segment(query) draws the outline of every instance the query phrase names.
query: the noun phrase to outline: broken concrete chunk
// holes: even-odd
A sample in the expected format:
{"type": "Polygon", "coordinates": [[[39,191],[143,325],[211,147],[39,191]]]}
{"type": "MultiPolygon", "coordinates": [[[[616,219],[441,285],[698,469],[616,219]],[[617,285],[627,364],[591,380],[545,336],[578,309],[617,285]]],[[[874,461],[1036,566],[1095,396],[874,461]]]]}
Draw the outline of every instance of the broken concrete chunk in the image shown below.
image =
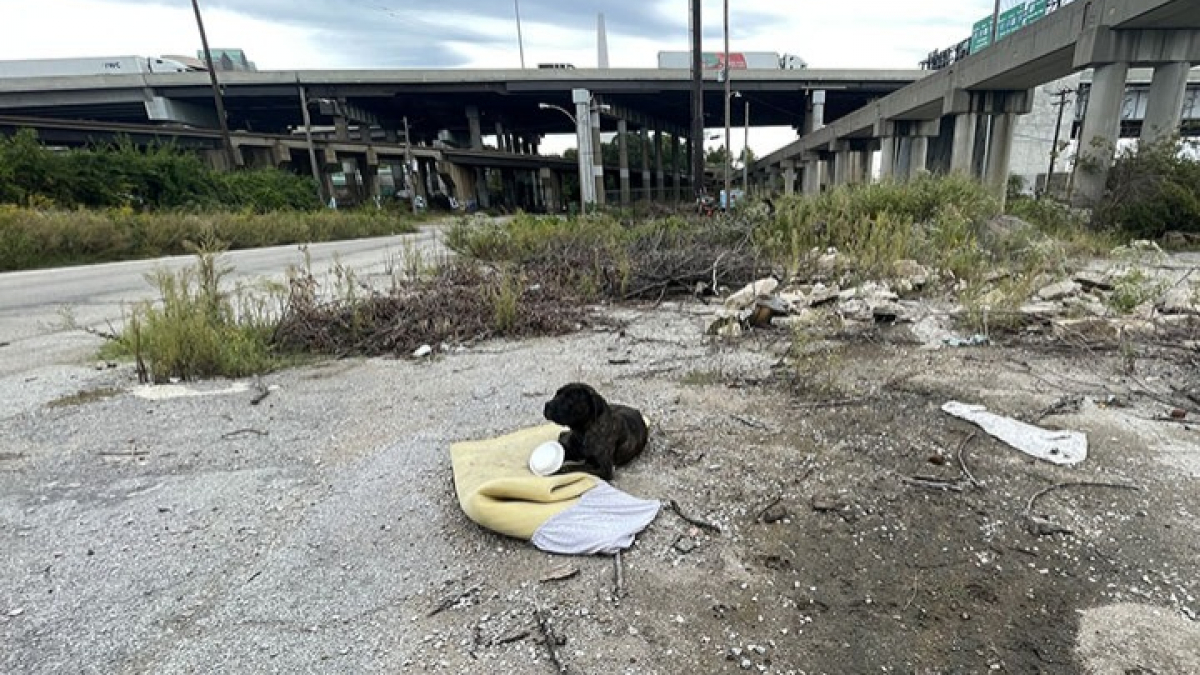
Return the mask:
{"type": "Polygon", "coordinates": [[[1107,272],[1091,271],[1082,271],[1074,275],[1073,280],[1087,290],[1111,291],[1114,287],[1112,277],[1107,272]]]}
{"type": "Polygon", "coordinates": [[[745,309],[753,306],[756,300],[761,297],[770,297],[778,287],[779,283],[776,279],[768,277],[754,282],[728,297],[725,301],[725,307],[733,309],[745,309]]]}
{"type": "Polygon", "coordinates": [[[887,322],[894,323],[911,320],[905,307],[895,302],[883,302],[872,307],[872,313],[873,317],[876,322],[887,322]]]}
{"type": "Polygon", "coordinates": [[[838,313],[846,319],[853,321],[873,321],[874,315],[871,306],[864,300],[855,298],[841,303],[838,308],[838,313]]]}
{"type": "Polygon", "coordinates": [[[716,319],[706,330],[706,334],[730,338],[740,337],[743,333],[743,328],[740,319],[736,316],[727,316],[716,319]]]}
{"type": "Polygon", "coordinates": [[[1081,285],[1071,280],[1064,280],[1045,287],[1038,291],[1037,295],[1040,299],[1048,301],[1059,300],[1076,294],[1082,289],[1081,285]]]}
{"type": "Polygon", "coordinates": [[[897,260],[893,266],[896,277],[907,284],[911,288],[921,288],[927,284],[930,276],[928,269],[914,260],[897,260]]]}
{"type": "Polygon", "coordinates": [[[1188,287],[1176,287],[1167,291],[1159,301],[1157,308],[1161,313],[1172,315],[1195,314],[1200,313],[1195,302],[1195,293],[1188,287]]]}
{"type": "Polygon", "coordinates": [[[1077,341],[1081,340],[1086,344],[1114,343],[1120,340],[1121,326],[1116,322],[1094,316],[1077,319],[1064,319],[1052,321],[1053,334],[1057,339],[1077,341]]]}
{"type": "Polygon", "coordinates": [[[1037,302],[1024,305],[1020,308],[1020,312],[1028,318],[1037,319],[1049,319],[1061,315],[1065,309],[1062,304],[1055,302],[1037,302]]]}

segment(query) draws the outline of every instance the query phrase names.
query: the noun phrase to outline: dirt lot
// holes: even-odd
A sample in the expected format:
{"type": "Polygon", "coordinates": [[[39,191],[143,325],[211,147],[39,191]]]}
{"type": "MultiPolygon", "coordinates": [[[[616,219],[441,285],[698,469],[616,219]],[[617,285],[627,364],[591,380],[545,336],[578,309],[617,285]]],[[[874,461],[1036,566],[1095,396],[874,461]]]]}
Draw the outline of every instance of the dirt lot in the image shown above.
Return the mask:
{"type": "Polygon", "coordinates": [[[556,637],[556,656],[573,673],[1200,673],[1200,447],[1193,422],[1164,419],[1170,408],[1144,394],[1169,385],[1197,392],[1197,354],[1176,344],[1089,350],[1038,337],[980,347],[927,349],[904,326],[869,328],[806,344],[805,357],[785,358],[794,341],[788,329],[759,330],[734,341],[704,336],[714,310],[692,301],[608,313],[618,323],[563,338],[479,345],[426,360],[348,360],[269,376],[270,395],[254,406],[255,391],[212,382],[196,386],[210,396],[171,397],[138,389],[128,366],[97,371],[85,357],[23,373],[4,415],[0,468],[0,671],[17,673],[340,672],[553,673],[544,627],[556,637]],[[613,400],[638,406],[653,420],[651,449],[615,479],[617,487],[638,496],[676,502],[687,517],[720,529],[702,529],[666,508],[623,557],[623,595],[615,597],[612,559],[554,557],[482,530],[466,519],[452,496],[448,444],[539,423],[542,401],[571,379],[589,381],[613,400]],[[1034,460],[939,410],[949,400],[984,404],[997,413],[1089,435],[1089,458],[1070,469],[1034,460]],[[1068,481],[1137,487],[1068,486],[1039,496],[1031,512],[1070,532],[1034,534],[1024,513],[1038,491],[1068,481]],[[548,582],[566,566],[579,573],[548,582]]]}

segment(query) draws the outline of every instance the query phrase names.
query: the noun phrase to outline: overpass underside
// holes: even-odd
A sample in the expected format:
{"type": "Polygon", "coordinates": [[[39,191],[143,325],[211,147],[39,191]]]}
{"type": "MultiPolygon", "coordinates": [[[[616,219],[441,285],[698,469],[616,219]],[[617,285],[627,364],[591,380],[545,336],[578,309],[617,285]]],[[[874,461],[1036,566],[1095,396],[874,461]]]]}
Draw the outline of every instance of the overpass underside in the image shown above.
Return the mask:
{"type": "Polygon", "coordinates": [[[1102,199],[1118,140],[1135,129],[1142,141],[1153,142],[1175,136],[1182,128],[1190,67],[1200,61],[1200,3],[1193,0],[1077,0],[978,52],[809,134],[756,163],[756,182],[778,191],[815,193],[827,187],[871,180],[872,157],[879,152],[879,177],[905,180],[926,172],[961,172],[983,180],[1001,200],[1005,196],[1017,117],[1031,112],[1036,88],[1088,68],[1094,73],[1084,97],[1086,108],[1078,123],[1078,152],[1074,160],[1072,201],[1087,207],[1102,199]],[[1148,68],[1153,73],[1139,115],[1122,114],[1130,68],[1148,68]]]}

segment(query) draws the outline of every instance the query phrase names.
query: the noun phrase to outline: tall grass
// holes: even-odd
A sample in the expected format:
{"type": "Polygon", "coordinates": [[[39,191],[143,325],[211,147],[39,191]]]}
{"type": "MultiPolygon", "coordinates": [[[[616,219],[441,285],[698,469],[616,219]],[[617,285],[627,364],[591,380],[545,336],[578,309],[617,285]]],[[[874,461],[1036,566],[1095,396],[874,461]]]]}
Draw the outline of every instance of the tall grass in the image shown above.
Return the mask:
{"type": "Polygon", "coordinates": [[[415,224],[411,217],[382,211],[355,211],[277,212],[262,214],[247,212],[217,212],[198,214],[136,212],[129,208],[69,211],[0,205],[0,271],[145,258],[188,253],[187,242],[199,241],[206,235],[226,242],[234,249],[387,235],[415,231],[415,224]]]}

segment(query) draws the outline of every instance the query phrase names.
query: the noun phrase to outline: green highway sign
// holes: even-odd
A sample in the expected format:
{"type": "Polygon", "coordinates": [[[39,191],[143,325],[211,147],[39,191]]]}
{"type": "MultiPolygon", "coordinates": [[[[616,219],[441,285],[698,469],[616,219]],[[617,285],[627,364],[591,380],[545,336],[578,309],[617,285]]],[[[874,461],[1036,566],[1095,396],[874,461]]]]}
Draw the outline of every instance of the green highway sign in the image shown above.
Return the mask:
{"type": "MultiPolygon", "coordinates": [[[[1048,12],[1048,0],[1031,0],[1028,2],[1019,4],[999,14],[997,24],[997,39],[1002,39],[1023,27],[1043,18],[1048,12]]],[[[970,45],[970,53],[977,53],[991,44],[993,17],[988,16],[974,23],[970,45]]]]}

